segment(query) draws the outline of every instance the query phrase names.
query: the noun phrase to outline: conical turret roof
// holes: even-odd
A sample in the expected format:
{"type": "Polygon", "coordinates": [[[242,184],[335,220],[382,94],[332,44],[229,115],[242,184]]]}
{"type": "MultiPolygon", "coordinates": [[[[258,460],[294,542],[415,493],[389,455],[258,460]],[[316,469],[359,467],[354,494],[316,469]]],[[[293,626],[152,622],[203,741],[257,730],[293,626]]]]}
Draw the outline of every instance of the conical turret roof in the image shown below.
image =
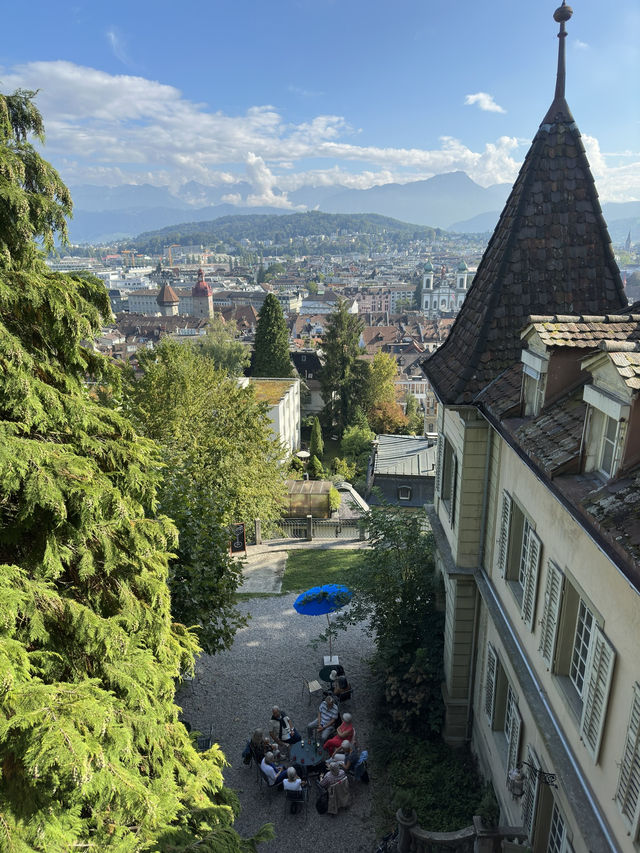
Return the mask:
{"type": "Polygon", "coordinates": [[[564,97],[564,24],[572,12],[564,3],[553,16],[560,22],[558,74],[554,99],[534,139],[479,266],[471,288],[445,343],[422,364],[441,401],[451,404],[471,403],[480,391],[507,368],[520,361],[521,344],[520,333],[529,315],[581,314],[586,315],[618,313],[628,304],[580,134],[564,97]]]}

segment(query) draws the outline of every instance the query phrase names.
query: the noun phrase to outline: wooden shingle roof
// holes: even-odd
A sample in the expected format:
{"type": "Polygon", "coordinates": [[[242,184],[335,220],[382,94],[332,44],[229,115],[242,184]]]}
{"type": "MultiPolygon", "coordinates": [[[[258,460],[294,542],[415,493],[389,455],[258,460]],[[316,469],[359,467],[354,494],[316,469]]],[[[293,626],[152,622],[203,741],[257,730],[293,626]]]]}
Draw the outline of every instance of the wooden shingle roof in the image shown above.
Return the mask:
{"type": "Polygon", "coordinates": [[[480,390],[511,365],[520,360],[520,331],[530,315],[557,315],[567,314],[598,315],[621,313],[627,305],[619,270],[614,259],[609,236],[579,131],[568,109],[554,99],[559,110],[551,120],[547,114],[534,139],[477,271],[474,281],[445,343],[423,362],[424,370],[442,401],[451,404],[471,403],[480,390]]]}

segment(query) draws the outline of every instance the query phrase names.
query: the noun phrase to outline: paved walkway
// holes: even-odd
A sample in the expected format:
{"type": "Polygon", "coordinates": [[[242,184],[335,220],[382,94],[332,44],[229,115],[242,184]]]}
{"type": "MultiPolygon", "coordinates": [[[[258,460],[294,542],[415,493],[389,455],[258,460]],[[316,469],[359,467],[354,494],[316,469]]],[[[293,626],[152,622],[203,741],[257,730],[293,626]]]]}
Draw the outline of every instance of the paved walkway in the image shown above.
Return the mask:
{"type": "Polygon", "coordinates": [[[243,582],[238,591],[242,593],[280,593],[286,565],[287,554],[289,550],[302,548],[324,550],[347,549],[354,549],[366,547],[367,543],[359,540],[336,539],[326,540],[316,539],[311,541],[298,539],[279,539],[256,546],[247,545],[247,555],[243,568],[243,582]]]}

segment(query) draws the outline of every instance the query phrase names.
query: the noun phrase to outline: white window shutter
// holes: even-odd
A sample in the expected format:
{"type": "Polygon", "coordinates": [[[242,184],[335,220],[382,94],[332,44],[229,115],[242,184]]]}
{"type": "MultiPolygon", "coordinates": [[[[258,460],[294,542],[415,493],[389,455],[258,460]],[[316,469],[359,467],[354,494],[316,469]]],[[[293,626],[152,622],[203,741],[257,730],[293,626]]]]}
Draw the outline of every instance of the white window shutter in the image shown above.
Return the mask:
{"type": "Polygon", "coordinates": [[[510,735],[508,747],[508,761],[507,772],[515,768],[518,763],[520,740],[522,726],[522,722],[518,707],[514,704],[512,711],[512,718],[510,735]]]}
{"type": "Polygon", "coordinates": [[[522,802],[522,822],[524,827],[527,832],[529,843],[532,844],[539,789],[538,775],[535,771],[540,768],[538,759],[533,749],[529,745],[527,748],[527,763],[532,766],[526,768],[527,770],[525,790],[522,802]]]}
{"type": "Polygon", "coordinates": [[[528,526],[527,560],[525,581],[522,600],[521,614],[528,627],[533,630],[537,593],[538,575],[542,549],[542,544],[540,539],[532,529],[528,526]]]}
{"type": "Polygon", "coordinates": [[[489,643],[487,647],[487,659],[485,679],[485,712],[487,716],[489,724],[493,726],[496,687],[497,663],[497,656],[493,646],[489,643]]]}
{"type": "Polygon", "coordinates": [[[502,499],[501,523],[498,547],[498,563],[500,574],[503,578],[506,574],[509,546],[509,538],[512,509],[512,498],[508,492],[504,489],[502,499]]]}
{"type": "Polygon", "coordinates": [[[553,666],[560,610],[564,588],[564,575],[553,561],[548,560],[544,603],[544,610],[542,618],[539,651],[550,670],[553,666]]]}
{"type": "Polygon", "coordinates": [[[443,473],[444,451],[444,436],[440,433],[438,436],[437,459],[437,490],[439,495],[442,495],[443,489],[443,473]]]}
{"type": "Polygon", "coordinates": [[[452,453],[451,459],[450,484],[450,488],[449,492],[450,496],[449,513],[450,524],[453,528],[455,521],[456,489],[457,485],[457,457],[455,453],[452,453]]]}
{"type": "Polygon", "coordinates": [[[607,706],[615,659],[615,651],[597,624],[594,628],[590,646],[585,688],[583,696],[583,706],[580,727],[581,736],[590,755],[597,761],[606,715],[607,706]]]}
{"type": "Polygon", "coordinates": [[[632,831],[632,837],[637,839],[639,816],[640,794],[640,686],[637,682],[634,686],[631,711],[620,768],[618,784],[615,799],[622,814],[626,819],[632,831]]]}

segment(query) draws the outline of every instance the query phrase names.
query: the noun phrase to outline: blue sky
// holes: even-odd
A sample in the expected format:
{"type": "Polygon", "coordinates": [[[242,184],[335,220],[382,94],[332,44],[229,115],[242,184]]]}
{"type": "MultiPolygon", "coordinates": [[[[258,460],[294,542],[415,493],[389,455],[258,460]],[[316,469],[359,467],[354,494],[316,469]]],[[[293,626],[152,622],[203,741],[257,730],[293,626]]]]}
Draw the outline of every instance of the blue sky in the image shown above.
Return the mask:
{"type": "MultiPolygon", "coordinates": [[[[38,100],[47,128],[46,154],[70,184],[151,183],[175,188],[190,179],[219,188],[227,199],[238,203],[292,205],[287,194],[305,184],[365,187],[394,180],[404,182],[462,168],[481,185],[512,181],[554,93],[558,29],[552,17],[556,3],[539,0],[395,0],[218,0],[77,2],[33,0],[5,5],[0,60],[1,89],[40,88],[38,100]]],[[[640,4],[635,0],[604,4],[599,0],[576,0],[567,38],[567,99],[582,132],[602,200],[640,200],[640,4]]]]}

